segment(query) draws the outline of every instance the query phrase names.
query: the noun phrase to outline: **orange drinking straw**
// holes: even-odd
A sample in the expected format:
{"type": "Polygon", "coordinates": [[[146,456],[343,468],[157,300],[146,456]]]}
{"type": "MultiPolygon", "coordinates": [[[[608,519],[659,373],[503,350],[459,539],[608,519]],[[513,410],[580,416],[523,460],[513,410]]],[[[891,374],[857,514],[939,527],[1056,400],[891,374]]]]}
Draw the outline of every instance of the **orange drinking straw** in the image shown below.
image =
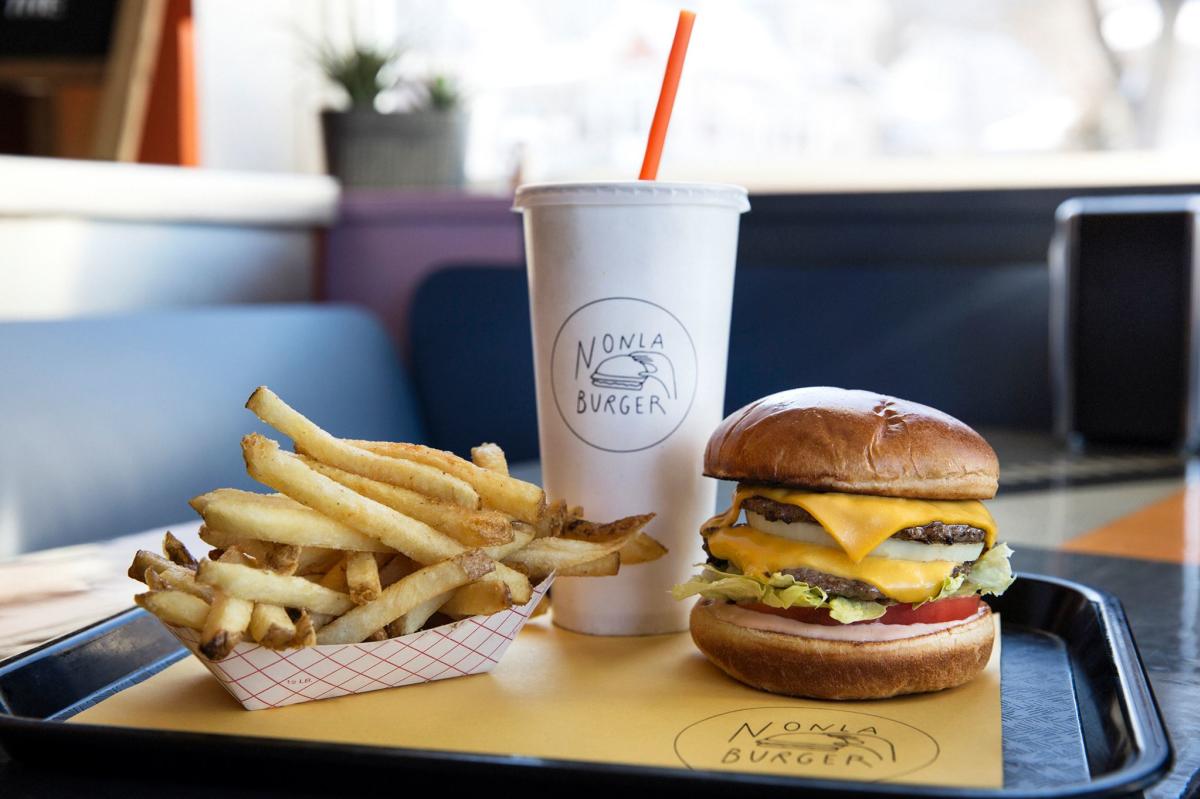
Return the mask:
{"type": "Polygon", "coordinates": [[[690,37],[695,18],[695,12],[681,10],[650,132],[644,159],[639,176],[640,180],[655,180],[657,175],[668,126],[680,79],[690,37]]]}

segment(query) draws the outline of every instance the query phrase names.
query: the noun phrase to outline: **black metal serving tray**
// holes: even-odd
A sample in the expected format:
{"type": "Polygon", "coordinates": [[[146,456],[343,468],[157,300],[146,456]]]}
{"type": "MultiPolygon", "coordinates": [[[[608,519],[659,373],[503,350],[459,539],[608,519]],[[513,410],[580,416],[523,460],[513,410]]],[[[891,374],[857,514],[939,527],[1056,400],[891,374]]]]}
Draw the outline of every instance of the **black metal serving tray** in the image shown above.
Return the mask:
{"type": "MultiPolygon", "coordinates": [[[[766,789],[860,796],[1091,797],[1124,795],[1147,787],[1163,776],[1172,761],[1171,746],[1120,603],[1112,596],[1076,583],[1043,576],[1022,575],[1006,594],[991,603],[1002,615],[1002,700],[1005,788],[984,790],[835,781],[513,757],[146,730],[62,723],[74,713],[150,676],[187,654],[156,620],[139,610],[131,610],[0,664],[0,742],[12,758],[32,764],[54,762],[61,771],[64,751],[79,768],[139,764],[207,761],[229,767],[252,764],[258,773],[302,775],[309,789],[318,764],[335,774],[374,772],[402,778],[407,788],[427,783],[476,787],[491,784],[525,788],[563,786],[712,795],[766,789]]],[[[275,777],[269,787],[288,792],[275,777]]],[[[486,708],[478,708],[481,723],[486,723],[486,708]]]]}

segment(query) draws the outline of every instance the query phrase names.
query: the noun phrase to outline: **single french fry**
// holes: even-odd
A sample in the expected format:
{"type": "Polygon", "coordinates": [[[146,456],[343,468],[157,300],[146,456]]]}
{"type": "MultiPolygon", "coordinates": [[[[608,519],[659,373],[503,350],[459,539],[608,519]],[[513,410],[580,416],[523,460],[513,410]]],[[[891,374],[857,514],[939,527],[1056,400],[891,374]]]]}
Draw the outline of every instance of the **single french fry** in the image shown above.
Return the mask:
{"type": "Polygon", "coordinates": [[[460,588],[437,609],[450,616],[463,617],[496,613],[511,607],[513,603],[510,591],[504,583],[497,581],[478,581],[460,588]]]}
{"type": "Polygon", "coordinates": [[[522,521],[536,523],[545,509],[546,500],[544,491],[538,486],[476,465],[451,453],[415,444],[351,440],[346,443],[378,455],[417,463],[441,470],[470,484],[481,499],[484,507],[494,508],[522,521]]]}
{"type": "Polygon", "coordinates": [[[317,614],[311,614],[305,610],[301,610],[300,614],[295,623],[295,635],[291,643],[291,647],[297,647],[312,646],[316,644],[316,637],[314,623],[314,616],[317,614]]]}
{"type": "Polygon", "coordinates": [[[617,532],[606,531],[597,535],[597,540],[584,540],[562,537],[551,537],[537,538],[527,546],[504,559],[506,563],[536,578],[599,560],[605,556],[617,552],[627,543],[638,535],[646,524],[654,517],[652,513],[620,520],[604,527],[610,527],[617,532]]]}
{"type": "Polygon", "coordinates": [[[145,550],[140,550],[135,553],[134,558],[127,573],[129,577],[143,583],[147,569],[153,569],[157,574],[172,568],[181,568],[164,557],[156,553],[145,550]]]}
{"type": "Polygon", "coordinates": [[[668,549],[658,541],[645,533],[641,533],[624,545],[619,551],[621,565],[629,565],[653,561],[668,553],[668,549]]]}
{"type": "Polygon", "coordinates": [[[164,622],[173,626],[202,630],[210,610],[209,604],[195,596],[181,591],[165,590],[139,594],[134,597],[135,603],[164,622]]]}
{"type": "Polygon", "coordinates": [[[210,660],[218,661],[226,657],[241,640],[249,625],[254,603],[218,591],[201,632],[200,652],[210,660]]]}
{"type": "Polygon", "coordinates": [[[164,555],[175,564],[193,571],[197,568],[198,563],[182,542],[169,530],[164,537],[163,545],[164,555]]]}
{"type": "Polygon", "coordinates": [[[238,539],[264,540],[276,543],[357,551],[393,551],[377,539],[333,519],[286,496],[260,494],[232,489],[218,489],[193,500],[194,506],[200,498],[206,527],[216,530],[238,539]]]}
{"type": "Polygon", "coordinates": [[[607,523],[597,523],[575,518],[567,522],[560,536],[565,539],[598,543],[607,543],[618,540],[629,540],[631,531],[638,533],[656,516],[652,513],[626,517],[607,523]]]}
{"type": "Polygon", "coordinates": [[[329,434],[288,405],[265,386],[259,386],[248,399],[246,406],[263,421],[293,440],[299,450],[324,463],[367,477],[407,488],[429,496],[451,501],[469,508],[478,508],[481,500],[475,489],[463,480],[436,468],[409,460],[399,460],[367,452],[329,434]]]}
{"type": "Polygon", "coordinates": [[[505,475],[509,475],[509,469],[505,453],[496,443],[484,443],[471,449],[471,460],[476,466],[505,475]]]}
{"type": "MultiPolygon", "coordinates": [[[[277,443],[256,433],[243,437],[243,452],[250,475],[255,479],[281,491],[299,502],[348,526],[374,537],[396,550],[423,564],[439,563],[467,551],[461,544],[429,526],[365,497],[310,468],[295,455],[281,451],[277,443]]],[[[492,579],[501,579],[509,586],[515,602],[527,602],[532,590],[528,579],[517,571],[499,564],[492,579]]],[[[515,546],[518,540],[515,531],[513,543],[483,550],[490,556],[498,559],[507,556],[508,548],[515,546]]]]}
{"type": "Polygon", "coordinates": [[[418,632],[432,616],[453,596],[455,592],[447,592],[433,597],[414,607],[398,619],[389,624],[387,629],[390,637],[398,637],[418,632]]]}
{"type": "Polygon", "coordinates": [[[283,544],[242,537],[209,527],[206,523],[200,527],[199,537],[208,544],[222,550],[235,547],[244,555],[250,556],[258,567],[286,575],[295,574],[298,570],[301,547],[293,544],[283,544]]]}
{"type": "Polygon", "coordinates": [[[358,552],[349,554],[346,560],[345,571],[345,578],[351,598],[356,605],[363,605],[378,599],[382,589],[378,567],[375,558],[371,553],[358,552]]]}
{"type": "Polygon", "coordinates": [[[432,498],[404,488],[368,478],[327,465],[303,455],[302,460],[312,469],[336,481],[360,494],[441,531],[467,547],[479,547],[505,543],[513,540],[510,519],[502,513],[492,510],[475,510],[432,498]]]}
{"type": "Polygon", "coordinates": [[[146,569],[144,582],[153,590],[175,590],[190,594],[199,598],[210,604],[214,598],[214,593],[211,587],[196,582],[194,572],[179,566],[173,566],[158,573],[151,567],[146,569]]]}
{"type": "Polygon", "coordinates": [[[213,551],[220,553],[215,557],[209,555],[209,560],[219,560],[227,548],[236,548],[242,553],[251,557],[257,562],[264,554],[270,543],[254,539],[241,537],[214,529],[205,524],[201,524],[198,535],[201,540],[213,547],[213,551]]]}
{"type": "Polygon", "coordinates": [[[546,592],[530,614],[530,618],[534,618],[545,614],[550,610],[551,604],[551,597],[549,593],[546,592]]]}
{"type": "Polygon", "coordinates": [[[239,564],[208,561],[201,561],[197,578],[199,582],[212,586],[227,594],[250,601],[304,609],[337,615],[345,612],[354,606],[349,596],[313,583],[302,577],[285,576],[239,564]]]}
{"type": "Polygon", "coordinates": [[[383,591],[376,601],[353,608],[321,629],[316,637],[319,644],[357,643],[431,598],[478,579],[496,569],[496,563],[479,551],[470,551],[445,561],[424,568],[402,579],[383,591]]]}
{"type": "Polygon", "coordinates": [[[496,571],[483,577],[481,581],[491,583],[500,582],[505,585],[510,595],[512,604],[521,605],[529,601],[532,596],[533,587],[527,575],[501,562],[497,562],[496,571]]]}
{"type": "Polygon", "coordinates": [[[290,647],[296,635],[296,627],[284,608],[277,605],[255,603],[251,615],[249,627],[252,638],[259,643],[273,649],[281,649],[290,647]]]}
{"type": "MultiPolygon", "coordinates": [[[[572,577],[594,577],[617,575],[623,562],[619,552],[611,552],[594,560],[562,567],[557,572],[557,576],[572,577]]],[[[535,579],[542,578],[547,575],[530,575],[535,579]]]]}

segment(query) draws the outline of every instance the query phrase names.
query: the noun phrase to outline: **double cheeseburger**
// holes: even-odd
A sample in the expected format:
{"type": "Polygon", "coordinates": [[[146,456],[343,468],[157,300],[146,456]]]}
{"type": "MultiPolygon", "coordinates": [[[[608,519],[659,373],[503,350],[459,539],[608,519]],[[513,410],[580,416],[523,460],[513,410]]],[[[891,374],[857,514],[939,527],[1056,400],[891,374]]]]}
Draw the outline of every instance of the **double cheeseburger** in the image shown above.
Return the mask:
{"type": "Polygon", "coordinates": [[[705,474],[739,482],[730,509],[707,522],[701,531],[708,559],[701,574],[674,589],[675,598],[702,596],[689,617],[695,645],[718,667],[747,685],[777,693],[827,699],[867,699],[943,689],[968,682],[986,666],[993,645],[994,622],[981,594],[1000,594],[1013,582],[1007,545],[995,543],[995,522],[980,500],[994,497],[998,481],[998,458],[985,440],[965,424],[933,408],[867,391],[814,387],[783,392],[756,401],[725,419],[709,440],[705,455],[705,474]]]}

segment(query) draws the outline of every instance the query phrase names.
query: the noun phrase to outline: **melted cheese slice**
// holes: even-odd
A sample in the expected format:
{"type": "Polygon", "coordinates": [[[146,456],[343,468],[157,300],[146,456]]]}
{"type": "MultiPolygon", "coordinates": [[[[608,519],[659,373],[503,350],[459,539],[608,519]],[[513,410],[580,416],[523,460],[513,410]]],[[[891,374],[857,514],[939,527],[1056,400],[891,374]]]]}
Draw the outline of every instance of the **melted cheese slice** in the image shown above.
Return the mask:
{"type": "Polygon", "coordinates": [[[930,599],[940,591],[944,580],[951,576],[957,564],[949,561],[921,562],[867,557],[857,562],[835,548],[790,540],[767,534],[746,526],[723,526],[707,531],[708,548],[714,557],[731,562],[744,574],[765,576],[785,569],[808,568],[838,577],[865,582],[875,587],[886,596],[898,602],[917,603],[930,599]]]}
{"type": "Polygon", "coordinates": [[[909,499],[839,493],[821,493],[745,485],[738,487],[732,507],[726,513],[711,520],[706,527],[731,525],[736,520],[743,501],[750,496],[761,496],[782,503],[798,506],[810,513],[841,547],[851,562],[860,562],[873,550],[899,530],[939,521],[945,524],[964,524],[984,530],[986,550],[995,545],[996,523],[987,509],[980,501],[945,501],[909,499]]]}

